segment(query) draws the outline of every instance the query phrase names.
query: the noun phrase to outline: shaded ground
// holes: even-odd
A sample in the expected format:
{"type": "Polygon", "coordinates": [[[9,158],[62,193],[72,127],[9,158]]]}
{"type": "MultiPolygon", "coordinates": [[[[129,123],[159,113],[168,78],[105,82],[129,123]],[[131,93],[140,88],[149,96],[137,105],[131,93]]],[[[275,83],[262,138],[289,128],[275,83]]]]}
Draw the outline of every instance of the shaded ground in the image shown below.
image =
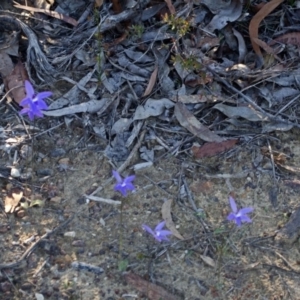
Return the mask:
{"type": "MultiPolygon", "coordinates": [[[[272,101],[275,95],[288,93],[280,80],[293,71],[289,83],[294,94],[298,76],[296,67],[281,75],[284,66],[271,61],[269,69],[237,74],[221,64],[220,53],[204,53],[229,73],[217,81],[217,74],[195,70],[189,74],[179,63],[170,59],[170,53],[161,58],[158,51],[167,45],[173,50],[182,45],[183,62],[190,45],[187,39],[183,44],[169,40],[179,37],[173,32],[160,40],[149,43],[134,40],[132,36],[123,42],[108,34],[105,38],[111,52],[105,49],[106,60],[103,66],[106,78],[99,80],[95,74],[71,96],[65,97],[67,91],[75,84],[59,79],[51,86],[54,96],[50,104],[61,105],[55,112],[68,108],[70,112],[29,122],[27,118],[20,119],[16,103],[1,106],[1,141],[0,164],[2,209],[0,219],[0,299],[151,299],[188,299],[300,299],[299,279],[300,275],[299,254],[300,217],[298,199],[300,190],[298,177],[300,154],[297,98],[282,98],[272,101]],[[153,227],[163,220],[162,206],[172,199],[171,218],[183,239],[172,236],[170,242],[158,243],[142,229],[142,223],[153,227]],[[224,151],[215,151],[211,157],[197,159],[193,151],[195,145],[220,136],[233,138],[235,145],[224,151]],[[122,166],[125,160],[130,162],[122,172],[122,176],[135,174],[136,191],[124,199],[114,189],[114,181],[110,181],[112,170],[122,166]],[[141,119],[132,119],[138,109],[150,99],[142,94],[148,87],[148,79],[154,73],[157,63],[161,70],[171,69],[155,81],[151,96],[157,96],[152,115],[141,119]],[[239,208],[253,206],[252,223],[237,227],[226,220],[230,210],[228,195],[235,197],[239,208]],[[124,54],[130,48],[134,54],[145,50],[150,44],[146,66],[139,66],[139,76],[131,69],[123,74],[124,54]],[[242,97],[228,93],[225,79],[239,87],[252,85],[252,89],[242,91],[263,107],[259,111],[242,97]],[[84,104],[92,99],[109,99],[105,109],[72,111],[77,104],[84,104]],[[5,214],[8,196],[15,199],[21,192],[23,197],[15,212],[5,214]],[[203,123],[201,132],[183,122],[193,119],[183,114],[187,111],[203,123]],[[121,206],[86,199],[98,189],[94,196],[124,202],[121,206]],[[146,161],[145,156],[153,154],[152,165],[139,169],[136,164],[146,161]],[[165,99],[165,95],[188,110],[173,109],[165,99]],[[276,117],[268,120],[259,118],[262,109],[276,117]],[[260,85],[275,94],[261,96],[257,81],[260,85]],[[10,177],[12,165],[22,176],[10,177]],[[164,108],[158,114],[155,110],[162,102],[164,108]],[[235,108],[248,112],[236,115],[235,108]],[[57,98],[70,101],[57,103],[57,98]],[[133,144],[127,144],[133,136],[133,144]]],[[[89,72],[92,65],[74,58],[71,65],[64,74],[78,81],[89,72]]],[[[100,30],[98,38],[92,39],[82,53],[100,56],[99,43],[100,30]]],[[[218,40],[218,47],[238,65],[229,48],[218,40]]],[[[47,49],[49,56],[53,49],[71,49],[52,41],[47,49]]],[[[151,28],[144,33],[149,38],[152,29],[150,16],[144,23],[151,28]]],[[[212,19],[212,12],[198,8],[193,10],[199,16],[201,9],[212,19]]],[[[82,45],[72,30],[71,42],[82,45]]],[[[189,64],[195,63],[196,52],[189,64]]],[[[97,6],[94,11],[106,12],[97,6]]],[[[215,47],[210,36],[208,44],[215,47]]],[[[44,28],[35,28],[35,32],[41,32],[44,28]]],[[[291,13],[284,6],[283,13],[291,13]]],[[[287,49],[282,58],[291,53],[287,49]]],[[[39,91],[49,87],[39,86],[39,91]]]]}

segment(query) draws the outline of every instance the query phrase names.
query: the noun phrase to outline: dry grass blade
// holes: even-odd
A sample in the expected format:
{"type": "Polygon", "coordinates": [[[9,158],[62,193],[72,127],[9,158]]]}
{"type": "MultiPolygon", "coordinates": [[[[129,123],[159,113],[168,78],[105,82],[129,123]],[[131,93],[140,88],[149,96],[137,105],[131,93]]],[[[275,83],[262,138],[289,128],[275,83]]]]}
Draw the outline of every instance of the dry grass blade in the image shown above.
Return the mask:
{"type": "Polygon", "coordinates": [[[151,75],[148,85],[143,95],[143,97],[148,96],[152,91],[155,84],[158,72],[158,66],[156,65],[154,70],[151,75]]]}
{"type": "Polygon", "coordinates": [[[183,240],[184,238],[178,231],[175,226],[174,222],[172,221],[171,212],[171,206],[173,201],[174,200],[170,199],[166,201],[165,201],[162,207],[162,216],[166,223],[166,227],[171,231],[173,235],[179,239],[183,240]]]}
{"type": "Polygon", "coordinates": [[[211,131],[206,126],[202,125],[192,113],[187,109],[185,105],[179,102],[175,104],[175,115],[180,124],[191,132],[191,133],[205,141],[210,142],[220,142],[224,140],[224,139],[211,131]]]}
{"type": "Polygon", "coordinates": [[[17,8],[22,9],[33,12],[38,12],[43,13],[50,16],[63,21],[76,27],[78,24],[78,22],[72,18],[64,15],[55,11],[52,11],[45,9],[36,8],[19,4],[15,2],[14,6],[17,8]]]}
{"type": "Polygon", "coordinates": [[[11,74],[4,78],[3,82],[4,80],[5,86],[7,91],[10,91],[10,94],[16,103],[17,101],[18,105],[26,96],[24,89],[24,81],[28,79],[28,76],[24,66],[21,61],[18,61],[18,62],[15,66],[11,74]]]}
{"type": "Polygon", "coordinates": [[[249,34],[253,49],[257,55],[259,60],[259,63],[263,64],[263,59],[260,47],[254,39],[258,39],[258,29],[261,22],[264,18],[274,10],[277,6],[283,2],[283,0],[274,0],[270,2],[269,2],[263,6],[261,10],[254,16],[250,22],[249,27],[249,34]]]}
{"type": "Polygon", "coordinates": [[[147,295],[148,300],[162,300],[160,299],[169,300],[177,300],[181,299],[181,298],[170,293],[163,288],[159,286],[149,282],[145,280],[141,277],[135,274],[131,273],[127,273],[126,275],[125,273],[125,280],[139,291],[147,295]]]}
{"type": "Polygon", "coordinates": [[[166,3],[171,14],[175,15],[176,12],[171,0],[165,0],[166,3]]]}

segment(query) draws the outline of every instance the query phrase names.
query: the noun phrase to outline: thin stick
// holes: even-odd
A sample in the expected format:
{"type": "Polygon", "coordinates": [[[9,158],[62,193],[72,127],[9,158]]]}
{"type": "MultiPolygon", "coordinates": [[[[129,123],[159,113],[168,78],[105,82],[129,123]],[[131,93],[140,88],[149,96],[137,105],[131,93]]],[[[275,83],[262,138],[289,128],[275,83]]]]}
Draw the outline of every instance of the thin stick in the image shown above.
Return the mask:
{"type": "Polygon", "coordinates": [[[121,203],[121,201],[114,200],[110,199],[107,199],[100,197],[89,195],[84,194],[84,196],[88,199],[89,199],[93,201],[103,202],[104,203],[116,205],[120,205],[121,203]]]}

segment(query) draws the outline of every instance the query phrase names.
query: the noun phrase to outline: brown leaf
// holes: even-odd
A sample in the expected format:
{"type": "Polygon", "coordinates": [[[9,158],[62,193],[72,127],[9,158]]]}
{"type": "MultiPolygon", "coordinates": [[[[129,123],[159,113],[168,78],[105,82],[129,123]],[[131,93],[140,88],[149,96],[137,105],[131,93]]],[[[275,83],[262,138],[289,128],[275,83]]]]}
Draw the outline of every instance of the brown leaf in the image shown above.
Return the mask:
{"type": "Polygon", "coordinates": [[[103,3],[103,0],[95,0],[95,5],[94,3],[95,7],[96,8],[101,7],[103,3]]]}
{"type": "Polygon", "coordinates": [[[214,268],[216,266],[215,262],[211,257],[203,255],[200,255],[201,259],[208,265],[214,268]]]}
{"type": "Polygon", "coordinates": [[[166,223],[166,227],[171,231],[173,235],[179,239],[183,240],[184,238],[177,230],[173,221],[172,222],[171,211],[172,199],[169,199],[163,203],[162,210],[162,216],[164,220],[166,223]]]}
{"type": "Polygon", "coordinates": [[[156,65],[154,70],[152,74],[151,75],[148,85],[143,95],[143,97],[147,96],[151,93],[156,81],[157,76],[158,72],[158,66],[156,65]]]}
{"type": "Polygon", "coordinates": [[[271,46],[277,43],[287,44],[290,45],[295,45],[299,47],[300,47],[300,32],[293,32],[285,34],[284,34],[274,39],[268,44],[271,46]]]}
{"type": "Polygon", "coordinates": [[[15,187],[8,191],[4,201],[5,203],[5,212],[8,213],[13,213],[16,207],[19,203],[22,197],[23,197],[23,193],[21,189],[17,187],[15,187]]]}
{"type": "Polygon", "coordinates": [[[263,62],[263,59],[261,51],[259,45],[257,44],[257,40],[254,39],[258,39],[258,29],[261,22],[264,18],[274,10],[277,6],[283,2],[283,0],[272,0],[264,5],[260,10],[251,20],[249,26],[249,33],[252,46],[254,51],[257,55],[260,61],[263,62]]]}
{"type": "Polygon", "coordinates": [[[211,157],[223,152],[231,149],[237,143],[238,139],[232,139],[230,140],[226,140],[221,142],[217,142],[205,143],[203,146],[199,147],[198,145],[193,145],[191,150],[195,158],[198,159],[206,157],[211,157]]]}
{"type": "Polygon", "coordinates": [[[13,70],[12,73],[4,78],[4,82],[6,89],[7,93],[9,91],[12,98],[19,104],[26,96],[24,86],[24,81],[28,79],[28,76],[24,66],[21,61],[18,61],[13,70]]]}
{"type": "Polygon", "coordinates": [[[256,42],[257,46],[258,44],[262,49],[269,54],[274,56],[279,62],[283,63],[283,62],[276,54],[275,50],[271,47],[265,42],[257,38],[253,38],[254,42],[256,42]]]}
{"type": "Polygon", "coordinates": [[[214,186],[212,181],[203,181],[195,180],[197,181],[193,181],[190,186],[191,191],[195,194],[198,195],[202,193],[205,195],[209,195],[210,194],[214,191],[213,186],[214,186]]]}
{"type": "Polygon", "coordinates": [[[159,286],[149,282],[145,280],[141,277],[140,276],[133,273],[128,273],[124,275],[126,282],[133,286],[136,289],[146,295],[149,300],[177,300],[182,299],[178,296],[176,296],[170,293],[163,288],[159,286]]]}
{"type": "Polygon", "coordinates": [[[175,15],[176,11],[173,5],[171,0],[165,0],[166,3],[171,14],[175,15]]]}
{"type": "Polygon", "coordinates": [[[205,141],[210,142],[220,142],[224,140],[224,139],[219,136],[211,131],[205,126],[200,123],[192,113],[188,110],[184,104],[178,102],[175,106],[175,110],[174,112],[176,117],[180,124],[191,132],[191,133],[205,141]]]}
{"type": "Polygon", "coordinates": [[[9,75],[10,75],[13,70],[14,66],[14,65],[10,57],[7,53],[3,52],[0,52],[0,73],[3,79],[4,78],[9,75]]]}

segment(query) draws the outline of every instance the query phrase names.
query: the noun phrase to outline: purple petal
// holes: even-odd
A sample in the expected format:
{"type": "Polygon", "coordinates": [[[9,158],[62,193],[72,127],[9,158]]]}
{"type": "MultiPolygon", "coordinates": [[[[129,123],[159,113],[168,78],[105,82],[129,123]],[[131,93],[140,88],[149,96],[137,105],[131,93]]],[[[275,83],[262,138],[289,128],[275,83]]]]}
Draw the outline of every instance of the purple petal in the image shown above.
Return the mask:
{"type": "Polygon", "coordinates": [[[127,185],[127,183],[131,183],[135,178],[135,175],[131,175],[133,176],[129,176],[124,179],[124,181],[127,185]]]}
{"type": "Polygon", "coordinates": [[[39,101],[45,99],[43,98],[47,98],[51,96],[52,96],[53,93],[49,91],[45,91],[47,92],[41,92],[36,95],[36,99],[39,101]]]}
{"type": "Polygon", "coordinates": [[[122,195],[125,196],[126,196],[126,186],[124,186],[121,184],[116,184],[114,188],[115,190],[121,192],[122,195]]]}
{"type": "Polygon", "coordinates": [[[20,114],[27,114],[30,110],[30,109],[26,107],[27,108],[23,108],[20,112],[20,114]]]}
{"type": "Polygon", "coordinates": [[[113,175],[117,181],[117,182],[121,184],[123,180],[122,179],[119,173],[118,172],[113,170],[112,173],[113,171],[113,175]]]}
{"type": "Polygon", "coordinates": [[[237,225],[237,226],[241,226],[241,218],[239,217],[235,219],[235,221],[237,225]]]}
{"type": "Polygon", "coordinates": [[[30,82],[26,80],[25,83],[25,87],[26,93],[28,98],[33,98],[33,97],[35,93],[33,87],[30,82]]]}
{"type": "Polygon", "coordinates": [[[34,115],[38,116],[39,117],[43,117],[43,115],[41,111],[36,107],[31,110],[31,111],[33,114],[34,115]]]}
{"type": "Polygon", "coordinates": [[[231,208],[234,213],[237,213],[237,207],[234,199],[232,199],[234,198],[230,196],[229,199],[231,208]]]}
{"type": "Polygon", "coordinates": [[[165,221],[160,222],[155,228],[155,231],[161,231],[162,229],[165,225],[165,221]]]}
{"type": "Polygon", "coordinates": [[[31,104],[32,104],[32,99],[28,97],[25,98],[21,101],[19,105],[23,107],[26,106],[27,106],[31,104]]]}
{"type": "Polygon", "coordinates": [[[143,223],[142,228],[149,233],[154,237],[156,237],[155,232],[148,226],[144,224],[143,223]]]}
{"type": "Polygon", "coordinates": [[[165,237],[165,236],[173,234],[171,233],[173,232],[166,230],[160,230],[159,233],[160,238],[161,237],[165,237]]]}
{"type": "Polygon", "coordinates": [[[227,217],[227,220],[232,221],[236,219],[236,215],[235,214],[231,212],[227,217]]]}
{"type": "Polygon", "coordinates": [[[240,218],[242,222],[246,222],[250,223],[253,221],[246,215],[241,216],[240,218]]]}
{"type": "Polygon", "coordinates": [[[135,186],[131,183],[127,183],[126,185],[126,189],[131,191],[135,190],[135,186]]]}
{"type": "Polygon", "coordinates": [[[239,213],[240,215],[244,215],[248,213],[251,213],[254,209],[251,207],[248,207],[240,209],[239,213]]]}
{"type": "Polygon", "coordinates": [[[48,105],[44,102],[46,101],[40,100],[37,102],[35,102],[35,103],[38,108],[38,109],[43,110],[44,110],[48,109],[48,105]]]}

